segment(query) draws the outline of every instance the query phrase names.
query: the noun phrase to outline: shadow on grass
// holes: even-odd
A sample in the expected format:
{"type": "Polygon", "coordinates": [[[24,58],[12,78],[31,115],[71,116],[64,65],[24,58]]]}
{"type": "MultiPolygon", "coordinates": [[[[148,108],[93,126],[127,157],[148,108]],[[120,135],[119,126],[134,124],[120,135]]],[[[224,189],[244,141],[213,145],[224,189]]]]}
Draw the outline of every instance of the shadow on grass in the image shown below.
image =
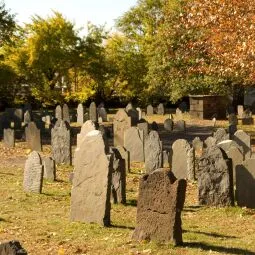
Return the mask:
{"type": "Polygon", "coordinates": [[[5,219],[0,217],[0,222],[6,222],[6,220],[5,219]]]}
{"type": "Polygon", "coordinates": [[[199,231],[193,231],[187,230],[183,230],[183,233],[191,233],[200,234],[213,237],[218,238],[228,238],[233,239],[238,237],[235,236],[230,236],[214,233],[210,233],[199,231]]]}
{"type": "Polygon", "coordinates": [[[248,255],[255,255],[255,252],[250,251],[246,249],[236,248],[231,248],[220,246],[215,246],[211,245],[201,242],[194,242],[186,243],[187,242],[183,243],[183,246],[191,248],[197,248],[201,249],[205,251],[210,251],[222,253],[226,254],[243,255],[243,254],[248,255]]]}
{"type": "Polygon", "coordinates": [[[136,228],[132,227],[126,226],[114,224],[112,224],[111,223],[110,228],[115,228],[126,229],[133,230],[136,228]]]}
{"type": "Polygon", "coordinates": [[[200,209],[204,207],[202,206],[198,206],[200,205],[196,206],[187,206],[182,210],[185,212],[196,212],[200,209]]]}
{"type": "Polygon", "coordinates": [[[15,174],[11,173],[0,172],[1,175],[6,175],[15,176],[13,175],[15,174]]]}
{"type": "Polygon", "coordinates": [[[131,206],[136,207],[137,205],[137,200],[135,199],[130,199],[132,200],[127,200],[125,204],[125,206],[131,206]]]}

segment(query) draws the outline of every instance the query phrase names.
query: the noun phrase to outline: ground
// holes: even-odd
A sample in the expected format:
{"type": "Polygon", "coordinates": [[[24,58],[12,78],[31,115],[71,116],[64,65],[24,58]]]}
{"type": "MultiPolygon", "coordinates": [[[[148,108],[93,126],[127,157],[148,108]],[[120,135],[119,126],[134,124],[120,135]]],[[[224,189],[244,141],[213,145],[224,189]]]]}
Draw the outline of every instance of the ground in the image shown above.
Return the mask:
{"type": "MultiPolygon", "coordinates": [[[[175,248],[172,245],[146,241],[138,242],[132,240],[131,236],[136,224],[136,207],[138,192],[138,185],[142,170],[142,164],[133,164],[131,170],[127,177],[127,205],[112,205],[111,214],[112,227],[104,228],[95,224],[86,224],[69,221],[70,209],[70,195],[71,185],[69,181],[69,175],[73,168],[66,166],[57,166],[57,182],[44,182],[42,194],[25,193],[22,188],[24,166],[25,160],[29,152],[25,142],[18,141],[15,148],[7,149],[0,142],[0,241],[17,239],[30,254],[35,255],[53,254],[62,255],[71,254],[181,254],[255,254],[255,210],[236,207],[218,208],[197,206],[197,183],[188,183],[185,205],[182,215],[183,237],[184,245],[175,248]]],[[[191,129],[196,123],[198,130],[202,130],[205,126],[210,128],[211,122],[207,121],[186,120],[191,129]]],[[[50,145],[43,144],[43,156],[50,154],[50,145]]],[[[153,116],[149,121],[156,120],[161,123],[168,116],[160,117],[153,116]]],[[[243,126],[242,128],[250,132],[255,132],[254,126],[243,126]]],[[[226,126],[226,122],[217,122],[217,126],[226,126]]]]}

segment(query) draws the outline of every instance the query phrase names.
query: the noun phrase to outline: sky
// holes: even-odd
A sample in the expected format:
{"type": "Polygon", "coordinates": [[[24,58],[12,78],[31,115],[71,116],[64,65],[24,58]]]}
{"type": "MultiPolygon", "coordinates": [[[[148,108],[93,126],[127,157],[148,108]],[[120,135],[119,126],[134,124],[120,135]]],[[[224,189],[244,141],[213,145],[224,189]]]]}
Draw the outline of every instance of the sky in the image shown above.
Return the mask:
{"type": "Polygon", "coordinates": [[[85,27],[88,21],[96,25],[102,25],[106,24],[106,28],[110,29],[110,28],[114,26],[114,20],[116,19],[129,10],[130,7],[136,5],[137,0],[4,0],[7,9],[9,9],[12,14],[16,14],[16,21],[21,25],[24,23],[28,23],[31,21],[31,17],[36,14],[44,18],[52,14],[52,10],[58,11],[64,15],[64,17],[76,24],[76,28],[85,27]]]}

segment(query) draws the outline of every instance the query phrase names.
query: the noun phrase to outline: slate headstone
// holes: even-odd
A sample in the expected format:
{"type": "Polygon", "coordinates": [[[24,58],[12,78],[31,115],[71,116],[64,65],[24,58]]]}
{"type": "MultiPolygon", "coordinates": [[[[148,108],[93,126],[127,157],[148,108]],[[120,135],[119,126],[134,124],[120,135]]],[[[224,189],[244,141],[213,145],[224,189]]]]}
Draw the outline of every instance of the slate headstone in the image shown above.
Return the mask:
{"type": "Polygon", "coordinates": [[[154,121],[153,121],[151,125],[151,130],[158,131],[159,128],[157,123],[154,121]]]}
{"type": "Polygon", "coordinates": [[[36,124],[34,123],[36,122],[30,122],[25,129],[25,133],[26,141],[28,145],[29,148],[33,151],[42,151],[41,137],[41,133],[40,129],[38,129],[36,124]]]}
{"type": "Polygon", "coordinates": [[[77,134],[77,146],[78,148],[82,141],[82,140],[86,135],[88,133],[93,130],[97,130],[98,128],[97,122],[96,124],[95,122],[91,120],[88,120],[82,125],[81,130],[79,134],[77,134]]]}
{"type": "Polygon", "coordinates": [[[102,118],[102,122],[107,122],[107,113],[105,108],[104,107],[100,107],[99,109],[98,107],[98,116],[102,118]]]}
{"type": "Polygon", "coordinates": [[[131,120],[131,124],[132,126],[136,126],[139,120],[139,114],[137,110],[135,109],[129,109],[127,112],[128,116],[130,116],[131,120]]]}
{"type": "Polygon", "coordinates": [[[142,119],[138,122],[140,123],[137,123],[137,127],[138,129],[143,131],[144,137],[144,138],[148,135],[149,131],[149,126],[148,122],[142,119]]]}

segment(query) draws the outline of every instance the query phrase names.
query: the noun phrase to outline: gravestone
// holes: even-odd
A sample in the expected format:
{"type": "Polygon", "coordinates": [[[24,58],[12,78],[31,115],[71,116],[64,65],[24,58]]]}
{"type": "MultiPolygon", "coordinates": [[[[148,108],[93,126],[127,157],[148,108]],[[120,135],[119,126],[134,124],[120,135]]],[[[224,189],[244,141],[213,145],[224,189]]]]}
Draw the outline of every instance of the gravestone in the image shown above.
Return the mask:
{"type": "Polygon", "coordinates": [[[130,153],[130,161],[133,162],[144,162],[144,136],[143,131],[139,129],[136,127],[131,127],[126,130],[125,129],[124,138],[124,146],[130,153]]]}
{"type": "Polygon", "coordinates": [[[237,108],[238,118],[242,118],[243,116],[244,109],[243,105],[238,105],[237,108]]]}
{"type": "Polygon", "coordinates": [[[176,109],[176,118],[181,119],[183,118],[183,113],[181,109],[177,108],[176,109]]]}
{"type": "Polygon", "coordinates": [[[63,121],[65,121],[69,123],[70,123],[70,119],[69,108],[67,104],[64,104],[62,110],[63,117],[63,121]]]}
{"type": "Polygon", "coordinates": [[[58,104],[55,110],[55,118],[58,120],[62,120],[63,119],[63,115],[61,106],[59,105],[58,104]]]}
{"type": "Polygon", "coordinates": [[[1,243],[0,241],[0,254],[3,255],[26,255],[28,254],[24,248],[21,245],[19,241],[13,240],[14,241],[5,242],[1,243]]]}
{"type": "Polygon", "coordinates": [[[28,145],[29,148],[33,151],[42,151],[41,137],[41,133],[39,128],[38,130],[36,123],[35,125],[35,122],[30,122],[25,129],[25,133],[26,141],[28,145]]]}
{"type": "Polygon", "coordinates": [[[186,180],[177,180],[169,170],[163,169],[158,169],[151,173],[145,175],[140,179],[139,188],[137,211],[136,227],[131,239],[140,240],[150,240],[160,242],[170,242],[174,245],[182,244],[182,229],[181,212],[184,206],[186,187],[186,180]]]}
{"type": "Polygon", "coordinates": [[[132,126],[136,126],[139,120],[139,115],[136,109],[129,109],[127,112],[128,115],[131,119],[131,124],[132,126]]]}
{"type": "Polygon", "coordinates": [[[158,134],[157,131],[151,131],[145,140],[144,150],[145,160],[145,169],[147,173],[149,173],[153,171],[162,167],[162,157],[163,159],[162,152],[162,142],[161,142],[158,134]]]}
{"type": "Polygon", "coordinates": [[[252,113],[250,109],[246,109],[243,113],[242,118],[242,124],[245,125],[250,125],[254,124],[253,118],[252,117],[252,113]]]}
{"type": "Polygon", "coordinates": [[[113,124],[114,134],[114,147],[119,146],[124,146],[124,131],[131,127],[131,119],[128,115],[126,111],[122,109],[119,109],[114,118],[113,124]]]}
{"type": "Polygon", "coordinates": [[[107,113],[105,108],[103,107],[99,107],[98,110],[98,116],[101,117],[103,122],[107,122],[107,113]]]}
{"type": "Polygon", "coordinates": [[[142,118],[142,112],[141,108],[137,107],[139,108],[136,108],[136,110],[138,113],[138,120],[141,120],[142,118]]]}
{"type": "Polygon", "coordinates": [[[23,119],[23,109],[18,109],[18,108],[14,110],[14,113],[13,118],[15,130],[17,127],[17,129],[21,128],[23,119]]]}
{"type": "Polygon", "coordinates": [[[178,120],[175,124],[175,129],[178,131],[185,132],[186,130],[186,124],[184,120],[178,120]]]}
{"type": "Polygon", "coordinates": [[[70,127],[68,123],[61,120],[56,122],[55,126],[51,130],[51,139],[52,153],[52,157],[55,161],[56,164],[71,164],[71,144],[70,131],[70,127]]]}
{"type": "Polygon", "coordinates": [[[225,140],[217,144],[217,146],[227,153],[231,147],[235,147],[238,148],[243,154],[243,147],[237,144],[235,141],[231,140],[225,140]]]}
{"type": "Polygon", "coordinates": [[[24,190],[27,192],[41,193],[42,189],[43,177],[43,167],[41,163],[41,158],[38,152],[34,151],[30,153],[27,160],[26,160],[24,173],[23,186],[24,190]]]}
{"type": "Polygon", "coordinates": [[[98,122],[97,108],[95,102],[91,102],[90,106],[89,107],[89,119],[95,122],[98,122]]]}
{"type": "Polygon", "coordinates": [[[170,166],[170,161],[169,163],[170,159],[170,156],[168,151],[164,150],[163,151],[162,155],[163,153],[163,168],[169,168],[170,166]]]}
{"type": "Polygon", "coordinates": [[[29,111],[27,110],[24,114],[24,123],[25,125],[29,123],[30,121],[31,123],[31,116],[29,111]]]}
{"type": "Polygon", "coordinates": [[[109,143],[107,135],[107,128],[103,125],[101,124],[98,129],[101,133],[103,137],[105,145],[105,153],[108,154],[109,154],[109,148],[110,150],[109,143]]]}
{"type": "Polygon", "coordinates": [[[229,136],[224,128],[219,128],[214,132],[213,136],[216,140],[216,143],[219,143],[225,140],[229,140],[229,136]]]}
{"type": "Polygon", "coordinates": [[[56,171],[55,162],[51,157],[48,157],[44,158],[43,167],[44,165],[44,179],[46,179],[50,181],[55,181],[56,179],[56,171]]]}
{"type": "Polygon", "coordinates": [[[152,116],[154,113],[152,105],[148,105],[147,107],[147,111],[146,112],[147,116],[152,116]]]}
{"type": "Polygon", "coordinates": [[[194,150],[185,139],[178,139],[173,143],[172,148],[170,155],[170,160],[171,170],[178,180],[179,179],[187,179],[193,181],[195,178],[195,155],[194,150]]]}
{"type": "Polygon", "coordinates": [[[160,103],[157,108],[158,109],[157,114],[162,115],[166,114],[165,113],[164,105],[161,103],[160,103]]]}
{"type": "Polygon", "coordinates": [[[82,104],[79,104],[77,108],[77,123],[81,125],[83,125],[84,121],[84,108],[82,104]]]}
{"type": "Polygon", "coordinates": [[[209,148],[207,147],[215,146],[217,142],[215,138],[210,136],[204,141],[205,147],[209,148]]]}
{"type": "Polygon", "coordinates": [[[147,121],[143,119],[141,119],[137,125],[138,129],[143,131],[144,136],[144,140],[146,136],[147,136],[149,132],[149,125],[147,121]]]}
{"type": "Polygon", "coordinates": [[[13,129],[9,128],[8,129],[4,129],[3,136],[3,140],[5,148],[6,147],[13,148],[15,145],[15,131],[13,129]]]}
{"type": "Polygon", "coordinates": [[[81,130],[79,134],[77,134],[77,146],[78,148],[82,141],[82,140],[86,135],[88,133],[91,131],[96,130],[98,129],[98,125],[93,121],[92,120],[88,120],[82,125],[81,130]]]}
{"type": "Polygon", "coordinates": [[[129,102],[126,107],[125,110],[127,113],[128,111],[133,109],[133,106],[131,102],[129,102]]]}
{"type": "Polygon", "coordinates": [[[116,146],[118,147],[114,147],[116,151],[117,149],[118,153],[123,160],[124,158],[125,164],[126,173],[130,172],[130,155],[129,151],[128,151],[122,146],[116,146]]]}
{"type": "Polygon", "coordinates": [[[168,120],[167,118],[164,122],[164,129],[171,132],[173,131],[173,128],[174,124],[173,120],[168,118],[168,120]]]}
{"type": "Polygon", "coordinates": [[[216,145],[208,147],[204,150],[199,162],[199,168],[197,172],[198,182],[198,199],[200,205],[221,206],[231,206],[234,204],[233,195],[233,180],[232,165],[230,160],[226,159],[220,148],[219,149],[216,145]]]}
{"type": "Polygon", "coordinates": [[[111,193],[112,195],[112,199],[114,203],[120,203],[125,204],[126,202],[126,176],[125,161],[122,157],[118,150],[119,149],[113,148],[111,149],[113,162],[112,165],[113,166],[112,173],[112,189],[111,193]]]}
{"type": "Polygon", "coordinates": [[[105,146],[103,138],[99,130],[94,130],[87,134],[81,144],[79,150],[77,150],[74,162],[74,170],[73,183],[71,193],[71,221],[79,221],[89,223],[97,223],[106,226],[110,226],[110,210],[111,204],[110,204],[112,176],[112,162],[111,157],[105,154],[105,146]]]}
{"type": "Polygon", "coordinates": [[[237,130],[239,131],[236,131],[232,138],[237,144],[243,148],[244,158],[245,159],[247,159],[251,157],[251,137],[247,133],[242,130],[237,130]]]}
{"type": "Polygon", "coordinates": [[[194,148],[195,156],[199,158],[202,155],[204,144],[199,137],[195,137],[192,142],[192,147],[194,148]]]}
{"type": "Polygon", "coordinates": [[[238,206],[251,208],[255,208],[255,198],[254,194],[255,186],[255,167],[254,169],[255,163],[255,158],[251,158],[244,161],[243,164],[237,165],[236,170],[236,198],[238,206]]]}

